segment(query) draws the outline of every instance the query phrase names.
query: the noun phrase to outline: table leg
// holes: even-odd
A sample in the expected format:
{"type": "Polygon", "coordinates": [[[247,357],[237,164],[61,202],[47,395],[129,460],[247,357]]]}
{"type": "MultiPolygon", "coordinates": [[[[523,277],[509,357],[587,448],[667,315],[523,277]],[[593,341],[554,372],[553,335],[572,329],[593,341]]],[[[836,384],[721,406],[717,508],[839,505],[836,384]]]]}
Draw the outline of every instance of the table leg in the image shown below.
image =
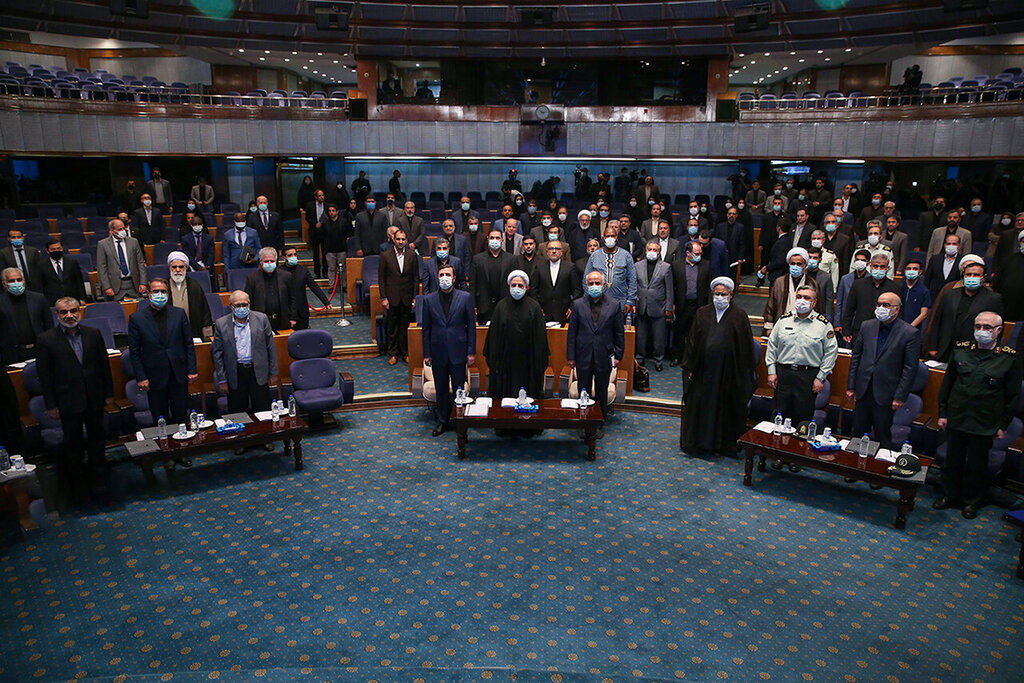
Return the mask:
{"type": "Polygon", "coordinates": [[[596,427],[586,427],[584,430],[584,441],[588,448],[588,452],[587,461],[594,461],[596,458],[596,436],[597,432],[596,427]]]}
{"type": "Polygon", "coordinates": [[[759,457],[757,468],[758,472],[762,472],[762,473],[766,472],[766,456],[762,453],[759,457]]]}
{"type": "Polygon", "coordinates": [[[754,454],[754,450],[752,446],[746,446],[744,450],[745,454],[744,474],[743,483],[746,486],[752,486],[752,477],[754,454]]]}
{"type": "Polygon", "coordinates": [[[465,459],[466,457],[465,447],[468,439],[467,426],[462,423],[456,423],[456,429],[457,439],[458,459],[465,459]]]}
{"type": "Polygon", "coordinates": [[[906,515],[913,510],[917,490],[914,486],[913,488],[899,490],[899,499],[897,505],[897,515],[894,521],[894,527],[901,530],[905,529],[906,523],[906,515]]]}
{"type": "Polygon", "coordinates": [[[20,524],[23,531],[27,531],[37,529],[38,525],[32,520],[30,513],[30,500],[27,492],[21,487],[19,483],[15,483],[14,488],[14,495],[17,505],[20,524]]]}
{"type": "Polygon", "coordinates": [[[292,448],[295,465],[295,469],[298,471],[303,471],[304,467],[302,451],[301,435],[292,436],[292,448]]]}

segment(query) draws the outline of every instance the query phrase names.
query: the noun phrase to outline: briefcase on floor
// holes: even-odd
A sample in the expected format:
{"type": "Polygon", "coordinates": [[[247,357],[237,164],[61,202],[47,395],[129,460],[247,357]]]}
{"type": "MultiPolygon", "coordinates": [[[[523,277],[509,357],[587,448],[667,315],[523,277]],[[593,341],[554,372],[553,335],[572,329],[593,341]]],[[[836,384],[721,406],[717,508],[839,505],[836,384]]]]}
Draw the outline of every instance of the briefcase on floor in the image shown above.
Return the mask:
{"type": "Polygon", "coordinates": [[[650,388],[649,371],[634,360],[633,390],[639,392],[649,392],[650,388]]]}

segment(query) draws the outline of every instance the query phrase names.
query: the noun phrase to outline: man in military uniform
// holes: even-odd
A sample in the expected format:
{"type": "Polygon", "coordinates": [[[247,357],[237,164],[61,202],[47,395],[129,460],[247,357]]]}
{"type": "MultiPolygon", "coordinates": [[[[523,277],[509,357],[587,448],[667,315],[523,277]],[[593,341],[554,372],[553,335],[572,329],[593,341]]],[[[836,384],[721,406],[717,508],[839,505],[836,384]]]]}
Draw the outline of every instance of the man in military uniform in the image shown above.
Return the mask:
{"type": "Polygon", "coordinates": [[[999,346],[1003,330],[1003,320],[998,314],[986,311],[978,314],[974,322],[974,341],[961,341],[956,344],[940,389],[938,401],[938,427],[948,431],[946,460],[942,469],[943,495],[933,503],[933,509],[946,509],[963,503],[962,515],[969,520],[975,518],[984,501],[987,484],[988,453],[995,438],[1002,438],[1016,410],[1022,382],[1021,364],[1014,349],[1008,346],[999,346]]]}
{"type": "Polygon", "coordinates": [[[769,385],[775,390],[774,411],[792,419],[794,425],[813,419],[815,395],[823,389],[825,381],[834,367],[838,353],[838,346],[832,326],[824,315],[815,312],[817,289],[811,285],[801,285],[795,290],[795,312],[784,314],[773,327],[769,336],[765,360],[767,367],[769,385]]]}
{"type": "MultiPolygon", "coordinates": [[[[894,261],[892,248],[881,239],[882,231],[881,222],[875,218],[867,222],[867,240],[857,244],[855,250],[866,249],[870,252],[869,261],[877,254],[884,254],[888,262],[888,268],[886,276],[891,281],[894,276],[894,261]]],[[[851,269],[854,263],[851,261],[851,269]]]]}

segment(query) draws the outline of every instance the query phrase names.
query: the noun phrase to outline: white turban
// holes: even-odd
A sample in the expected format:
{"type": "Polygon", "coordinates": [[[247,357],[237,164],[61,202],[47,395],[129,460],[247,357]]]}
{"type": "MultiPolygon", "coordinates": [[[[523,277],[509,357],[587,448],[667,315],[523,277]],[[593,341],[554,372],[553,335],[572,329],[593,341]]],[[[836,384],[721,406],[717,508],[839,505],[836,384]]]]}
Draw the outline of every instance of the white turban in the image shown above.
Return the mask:
{"type": "Polygon", "coordinates": [[[587,214],[588,218],[592,218],[588,209],[582,209],[577,215],[577,219],[579,219],[582,215],[587,214]]]}
{"type": "Polygon", "coordinates": [[[1018,241],[1024,239],[1024,230],[1020,230],[1018,234],[1018,241]]]}
{"type": "Polygon", "coordinates": [[[959,268],[962,272],[968,265],[976,264],[984,267],[985,263],[982,257],[975,254],[966,254],[961,259],[959,268]]]}
{"type": "Polygon", "coordinates": [[[508,275],[507,280],[507,285],[511,285],[512,280],[517,277],[521,277],[524,281],[527,286],[531,285],[530,284],[530,280],[528,275],[525,271],[521,270],[514,270],[508,275]]]}
{"type": "Polygon", "coordinates": [[[809,255],[806,249],[802,247],[794,247],[787,253],[786,260],[787,264],[791,258],[796,255],[801,256],[805,261],[805,262],[809,260],[809,255]]]}
{"type": "Polygon", "coordinates": [[[715,287],[720,285],[724,286],[729,289],[730,293],[735,291],[735,285],[734,281],[730,278],[725,276],[721,276],[714,278],[711,282],[710,287],[713,292],[715,287]]]}
{"type": "Polygon", "coordinates": [[[177,260],[184,262],[187,266],[190,262],[189,258],[183,251],[177,250],[179,251],[173,251],[168,254],[166,261],[166,265],[170,266],[172,262],[177,260]]]}

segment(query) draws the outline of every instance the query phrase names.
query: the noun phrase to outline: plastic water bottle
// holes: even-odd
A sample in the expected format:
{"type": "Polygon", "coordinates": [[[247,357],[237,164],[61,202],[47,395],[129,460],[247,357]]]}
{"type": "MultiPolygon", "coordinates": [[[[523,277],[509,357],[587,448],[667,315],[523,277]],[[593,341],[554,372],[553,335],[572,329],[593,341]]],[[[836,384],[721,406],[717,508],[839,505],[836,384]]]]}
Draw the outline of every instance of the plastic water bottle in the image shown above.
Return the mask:
{"type": "Polygon", "coordinates": [[[781,412],[777,412],[774,420],[773,435],[779,435],[781,432],[783,424],[783,420],[781,412]]]}
{"type": "Polygon", "coordinates": [[[632,327],[633,323],[632,313],[627,313],[626,317],[625,326],[628,328],[632,327]]]}
{"type": "Polygon", "coordinates": [[[160,416],[158,420],[157,427],[157,439],[167,439],[167,423],[164,417],[160,416]]]}
{"type": "Polygon", "coordinates": [[[912,448],[908,441],[905,441],[901,449],[901,455],[912,455],[912,448]]]}
{"type": "Polygon", "coordinates": [[[807,430],[807,440],[812,441],[816,438],[817,432],[817,427],[816,422],[812,420],[808,425],[807,430]]]}
{"type": "Polygon", "coordinates": [[[0,471],[6,471],[11,469],[11,462],[10,457],[8,453],[4,447],[0,446],[0,471]]]}
{"type": "Polygon", "coordinates": [[[189,417],[189,431],[198,431],[198,415],[196,411],[192,410],[189,417]]]}
{"type": "Polygon", "coordinates": [[[277,400],[273,400],[271,407],[271,414],[273,422],[278,422],[280,415],[279,409],[279,405],[277,400]]]}
{"type": "Polygon", "coordinates": [[[297,405],[295,400],[294,395],[290,395],[288,403],[288,413],[289,417],[296,417],[297,413],[297,405]]]}
{"type": "Polygon", "coordinates": [[[870,441],[869,434],[865,433],[861,439],[861,443],[859,449],[859,458],[867,458],[868,454],[870,441]]]}

